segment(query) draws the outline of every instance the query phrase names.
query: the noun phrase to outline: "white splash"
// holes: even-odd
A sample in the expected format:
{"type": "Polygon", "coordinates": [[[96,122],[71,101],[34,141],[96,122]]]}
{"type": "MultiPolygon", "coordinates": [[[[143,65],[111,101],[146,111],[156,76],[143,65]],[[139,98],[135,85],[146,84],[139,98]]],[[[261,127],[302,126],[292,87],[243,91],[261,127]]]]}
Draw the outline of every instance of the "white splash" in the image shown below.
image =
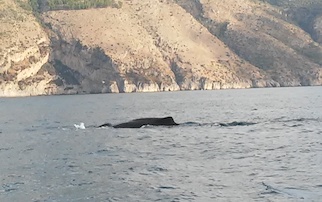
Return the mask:
{"type": "Polygon", "coordinates": [[[79,125],[75,124],[74,125],[76,129],[86,129],[85,125],[82,121],[79,125]]]}

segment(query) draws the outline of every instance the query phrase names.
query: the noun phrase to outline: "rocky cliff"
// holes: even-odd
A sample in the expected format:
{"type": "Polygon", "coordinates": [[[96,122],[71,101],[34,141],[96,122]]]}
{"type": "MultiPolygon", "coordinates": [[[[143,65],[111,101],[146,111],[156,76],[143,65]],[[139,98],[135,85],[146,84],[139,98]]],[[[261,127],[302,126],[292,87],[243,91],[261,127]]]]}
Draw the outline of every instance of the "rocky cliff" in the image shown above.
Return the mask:
{"type": "Polygon", "coordinates": [[[49,83],[54,77],[42,69],[48,60],[50,52],[50,42],[47,35],[30,11],[27,11],[22,8],[25,2],[18,3],[11,0],[2,0],[0,3],[0,82],[0,96],[19,96],[45,94],[49,94],[56,93],[56,86],[49,83]]]}
{"type": "Polygon", "coordinates": [[[44,11],[35,17],[24,0],[3,0],[0,4],[0,96],[38,95],[45,94],[99,93],[116,92],[142,92],[236,88],[322,85],[322,43],[322,13],[304,4],[291,5],[251,0],[236,1],[232,0],[122,0],[118,7],[95,8],[79,10],[66,10],[44,11]],[[300,21],[297,15],[307,16],[308,25],[300,21]]]}

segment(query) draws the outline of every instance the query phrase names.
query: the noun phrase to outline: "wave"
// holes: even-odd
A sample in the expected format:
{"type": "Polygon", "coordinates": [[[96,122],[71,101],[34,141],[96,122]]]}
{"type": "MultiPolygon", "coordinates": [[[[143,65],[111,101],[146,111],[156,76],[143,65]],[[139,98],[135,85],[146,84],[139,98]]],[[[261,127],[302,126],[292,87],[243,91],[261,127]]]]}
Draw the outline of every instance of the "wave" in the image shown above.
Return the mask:
{"type": "Polygon", "coordinates": [[[309,190],[302,189],[293,187],[283,187],[275,185],[270,185],[266,183],[262,182],[262,185],[266,187],[266,192],[262,193],[263,194],[280,194],[284,195],[288,197],[299,199],[311,200],[320,199],[322,198],[322,195],[309,190]]]}
{"type": "Polygon", "coordinates": [[[283,116],[284,117],[277,118],[270,122],[281,122],[285,123],[290,122],[313,122],[311,121],[316,122],[322,121],[318,118],[301,118],[289,119],[283,116]]]}
{"type": "Polygon", "coordinates": [[[75,128],[78,129],[86,129],[85,125],[82,121],[79,125],[75,124],[74,125],[75,128]]]}
{"type": "Polygon", "coordinates": [[[234,122],[223,123],[219,123],[219,125],[224,127],[235,126],[247,126],[256,124],[258,124],[254,122],[250,122],[240,121],[241,122],[237,121],[232,121],[234,122]]]}
{"type": "Polygon", "coordinates": [[[254,122],[238,121],[235,121],[231,122],[225,122],[227,123],[222,122],[206,123],[190,122],[186,122],[179,125],[188,126],[217,126],[224,127],[241,126],[247,126],[256,124],[258,124],[254,122]]]}

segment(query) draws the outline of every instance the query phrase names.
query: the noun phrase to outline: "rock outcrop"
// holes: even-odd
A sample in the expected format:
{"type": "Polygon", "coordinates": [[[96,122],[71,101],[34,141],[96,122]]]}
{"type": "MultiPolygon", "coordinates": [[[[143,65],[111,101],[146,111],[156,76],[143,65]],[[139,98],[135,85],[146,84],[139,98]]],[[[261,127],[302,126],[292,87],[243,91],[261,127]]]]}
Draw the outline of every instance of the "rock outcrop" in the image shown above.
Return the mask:
{"type": "Polygon", "coordinates": [[[27,11],[22,8],[22,6],[11,0],[3,0],[0,5],[0,57],[0,96],[23,96],[45,94],[53,94],[58,93],[56,86],[50,83],[55,76],[50,74],[46,71],[42,71],[44,66],[48,60],[50,52],[50,43],[48,36],[32,14],[31,11],[27,11]]]}

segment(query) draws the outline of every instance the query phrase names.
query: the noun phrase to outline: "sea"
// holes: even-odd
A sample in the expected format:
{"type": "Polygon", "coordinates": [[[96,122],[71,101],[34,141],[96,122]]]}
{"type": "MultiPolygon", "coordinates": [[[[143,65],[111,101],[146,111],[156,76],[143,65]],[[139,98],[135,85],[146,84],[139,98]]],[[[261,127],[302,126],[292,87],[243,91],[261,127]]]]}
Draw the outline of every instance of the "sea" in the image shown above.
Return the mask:
{"type": "Polygon", "coordinates": [[[195,201],[199,202],[228,201],[244,202],[259,201],[322,201],[322,87],[295,87],[289,88],[241,89],[230,90],[113,94],[45,96],[10,98],[0,98],[0,202],[99,202],[103,201],[140,202],[178,202],[195,201]],[[179,126],[144,126],[140,128],[124,129],[108,127],[100,128],[95,127],[105,123],[117,124],[139,118],[160,117],[172,116],[179,126]]]}

